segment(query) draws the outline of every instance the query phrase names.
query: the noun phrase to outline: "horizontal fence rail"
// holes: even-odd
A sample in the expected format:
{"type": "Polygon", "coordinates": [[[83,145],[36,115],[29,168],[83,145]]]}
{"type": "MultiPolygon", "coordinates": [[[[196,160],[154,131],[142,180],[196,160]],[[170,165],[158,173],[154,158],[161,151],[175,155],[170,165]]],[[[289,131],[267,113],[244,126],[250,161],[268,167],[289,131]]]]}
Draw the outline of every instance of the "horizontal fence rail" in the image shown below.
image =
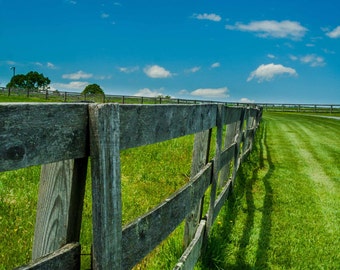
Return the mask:
{"type": "Polygon", "coordinates": [[[231,192],[239,167],[252,148],[253,140],[262,116],[262,108],[238,107],[228,107],[221,104],[177,105],[123,105],[107,103],[103,104],[40,103],[34,104],[2,103],[0,107],[0,137],[3,142],[0,147],[0,171],[12,170],[38,164],[42,165],[32,257],[33,261],[19,269],[34,269],[61,268],[80,269],[79,239],[88,157],[91,157],[92,197],[93,251],[92,257],[94,269],[131,269],[175,230],[185,220],[184,252],[173,269],[192,269],[200,256],[214,221],[231,192]],[[184,136],[195,133],[190,181],[157,206],[124,227],[122,226],[121,173],[120,150],[160,142],[184,136]],[[202,215],[202,203],[207,193],[209,189],[209,209],[202,215]],[[214,157],[209,161],[209,151],[212,141],[216,144],[214,157]],[[212,140],[213,128],[216,138],[212,140]]]}

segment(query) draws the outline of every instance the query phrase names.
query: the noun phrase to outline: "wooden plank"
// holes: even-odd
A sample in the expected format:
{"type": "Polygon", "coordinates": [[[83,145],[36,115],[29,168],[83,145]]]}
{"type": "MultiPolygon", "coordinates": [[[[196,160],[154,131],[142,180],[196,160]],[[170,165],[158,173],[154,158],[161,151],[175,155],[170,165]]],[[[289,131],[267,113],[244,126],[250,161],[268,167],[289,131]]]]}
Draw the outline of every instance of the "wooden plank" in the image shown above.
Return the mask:
{"type": "Polygon", "coordinates": [[[215,154],[213,172],[211,187],[210,192],[210,197],[208,213],[207,220],[207,235],[209,234],[213,223],[214,210],[215,210],[214,206],[215,204],[217,188],[219,176],[220,166],[221,153],[222,147],[222,143],[223,125],[225,113],[225,109],[224,105],[218,105],[218,111],[216,119],[216,124],[217,128],[216,133],[216,141],[215,154]]]}
{"type": "MultiPolygon", "coordinates": [[[[212,130],[212,129],[200,132],[195,135],[193,151],[192,159],[191,174],[191,179],[208,163],[212,130]]],[[[203,199],[195,205],[187,216],[186,218],[184,231],[183,244],[184,248],[188,247],[194,236],[202,216],[203,203],[203,199]]]]}
{"type": "Polygon", "coordinates": [[[215,126],[216,120],[216,110],[217,108],[215,104],[210,104],[206,105],[120,105],[121,125],[120,147],[123,149],[154,143],[198,132],[209,129],[215,126]]]}
{"type": "Polygon", "coordinates": [[[221,209],[225,202],[228,198],[231,192],[232,181],[230,179],[225,185],[222,190],[217,199],[216,200],[214,207],[214,214],[212,219],[212,223],[214,222],[221,209]]]}
{"type": "Polygon", "coordinates": [[[142,216],[127,226],[123,231],[123,269],[130,269],[143,258],[167,237],[182,221],[190,211],[200,200],[204,194],[210,183],[212,168],[212,164],[209,163],[185,186],[144,216],[142,216]]]}
{"type": "Polygon", "coordinates": [[[181,257],[179,261],[174,268],[174,270],[186,270],[193,269],[200,256],[201,252],[202,245],[205,232],[206,222],[205,220],[201,220],[201,221],[198,227],[195,235],[194,238],[190,244],[181,257]]]}
{"type": "Polygon", "coordinates": [[[90,133],[91,139],[90,143],[92,184],[92,204],[93,226],[93,265],[94,269],[122,269],[122,252],[121,248],[122,232],[122,217],[121,194],[120,155],[119,139],[120,131],[119,108],[119,104],[92,104],[89,106],[90,120],[90,133]]]}
{"type": "Polygon", "coordinates": [[[26,265],[16,268],[16,270],[37,270],[58,269],[62,270],[75,269],[80,269],[80,255],[81,249],[79,243],[72,243],[66,245],[58,250],[50,254],[38,259],[33,261],[26,265]]]}
{"type": "Polygon", "coordinates": [[[34,165],[50,163],[62,160],[85,157],[88,154],[86,150],[88,118],[87,104],[42,103],[0,103],[0,171],[12,170],[29,166],[34,165]]]}
{"type": "Polygon", "coordinates": [[[87,168],[87,158],[73,160],[67,160],[49,164],[42,166],[36,218],[35,230],[32,253],[32,258],[36,259],[52,252],[71,242],[78,242],[80,234],[82,211],[87,168]]]}
{"type": "Polygon", "coordinates": [[[242,109],[241,112],[240,120],[237,125],[236,132],[236,147],[234,155],[234,162],[232,171],[232,175],[231,179],[233,185],[236,177],[237,172],[239,168],[240,164],[241,143],[243,140],[243,124],[245,116],[246,109],[242,109]]]}
{"type": "Polygon", "coordinates": [[[225,114],[223,124],[224,124],[228,125],[239,121],[243,108],[241,107],[226,107],[224,114],[225,114]]]}
{"type": "Polygon", "coordinates": [[[224,167],[226,164],[230,164],[231,161],[234,156],[235,148],[236,150],[236,143],[234,143],[231,145],[221,153],[220,168],[220,169],[224,167]]]}

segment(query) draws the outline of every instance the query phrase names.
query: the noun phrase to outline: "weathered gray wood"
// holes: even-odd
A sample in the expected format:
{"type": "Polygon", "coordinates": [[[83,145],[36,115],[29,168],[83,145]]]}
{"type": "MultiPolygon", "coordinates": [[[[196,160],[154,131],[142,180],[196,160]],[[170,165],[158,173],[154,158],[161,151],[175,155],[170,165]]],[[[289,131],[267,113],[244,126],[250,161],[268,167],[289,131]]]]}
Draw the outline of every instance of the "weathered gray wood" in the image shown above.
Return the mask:
{"type": "Polygon", "coordinates": [[[216,105],[212,104],[207,105],[120,105],[121,117],[121,126],[120,145],[121,149],[124,149],[158,142],[182,136],[195,133],[212,128],[216,122],[216,105]]]}
{"type": "Polygon", "coordinates": [[[221,209],[225,202],[228,198],[230,194],[231,190],[232,182],[230,179],[225,185],[222,190],[215,202],[214,209],[214,214],[212,220],[212,222],[214,222],[221,209]]]}
{"type": "Polygon", "coordinates": [[[69,160],[48,164],[42,166],[38,201],[32,255],[32,259],[36,259],[52,252],[71,242],[78,242],[80,234],[81,220],[87,168],[87,158],[73,160],[69,160]]]}
{"type": "Polygon", "coordinates": [[[179,261],[174,268],[174,270],[186,270],[193,269],[201,253],[201,250],[204,236],[205,232],[206,222],[205,220],[201,220],[194,237],[190,244],[181,257],[179,261]]]}
{"type": "MultiPolygon", "coordinates": [[[[222,188],[223,186],[228,180],[230,172],[230,165],[231,159],[229,160],[230,159],[223,160],[223,151],[222,153],[222,157],[221,164],[222,168],[221,169],[221,173],[219,181],[219,187],[222,188]]],[[[237,122],[234,122],[228,125],[227,126],[227,127],[225,139],[225,143],[224,147],[225,149],[229,147],[233,144],[231,143],[235,143],[235,138],[236,132],[237,122]]]]}
{"type": "Polygon", "coordinates": [[[228,125],[239,121],[243,108],[241,107],[226,107],[225,110],[224,115],[224,119],[223,124],[224,124],[228,125]]]}
{"type": "Polygon", "coordinates": [[[88,153],[86,152],[88,116],[87,105],[83,104],[35,103],[0,103],[0,171],[12,170],[29,166],[34,165],[50,163],[62,160],[85,157],[88,153]]]}
{"type": "Polygon", "coordinates": [[[59,270],[57,269],[63,270],[80,269],[80,255],[81,249],[79,243],[72,243],[66,245],[52,253],[36,260],[27,265],[16,268],[16,270],[48,270],[52,269],[59,270]]]}
{"type": "MultiPolygon", "coordinates": [[[[193,150],[191,172],[191,179],[208,163],[210,147],[211,134],[211,130],[212,129],[200,132],[195,135],[193,150]]],[[[202,216],[202,210],[203,198],[197,205],[192,208],[190,213],[187,215],[185,225],[183,243],[184,248],[188,247],[195,234],[195,232],[198,226],[202,216]]]]}
{"type": "Polygon", "coordinates": [[[197,205],[209,186],[212,172],[212,164],[208,163],[190,182],[150,212],[128,225],[123,231],[123,269],[130,269],[166,238],[182,221],[195,205],[197,205]]]}
{"type": "Polygon", "coordinates": [[[231,144],[228,148],[221,152],[220,163],[220,169],[224,167],[225,164],[230,164],[231,161],[234,156],[235,149],[236,147],[236,143],[231,144]]]}
{"type": "Polygon", "coordinates": [[[241,160],[240,154],[241,152],[241,143],[243,140],[243,128],[245,115],[246,109],[242,108],[241,110],[241,114],[240,119],[238,122],[236,130],[237,130],[236,135],[236,144],[234,156],[234,161],[232,175],[231,179],[232,183],[232,187],[233,186],[235,178],[239,168],[241,160]]]}
{"type": "Polygon", "coordinates": [[[218,183],[220,169],[222,142],[223,126],[224,118],[225,112],[224,114],[225,107],[222,105],[217,105],[218,107],[218,111],[216,119],[216,143],[215,154],[214,163],[213,174],[210,192],[210,197],[208,213],[207,219],[207,223],[206,227],[207,235],[209,234],[213,223],[214,210],[215,210],[214,206],[215,204],[217,187],[218,183]]]}
{"type": "Polygon", "coordinates": [[[90,133],[91,139],[90,143],[92,184],[92,196],[93,200],[92,204],[93,222],[93,265],[94,269],[122,269],[122,250],[121,246],[122,234],[122,217],[121,194],[120,157],[119,137],[120,133],[119,104],[94,104],[89,106],[90,120],[90,133]]]}

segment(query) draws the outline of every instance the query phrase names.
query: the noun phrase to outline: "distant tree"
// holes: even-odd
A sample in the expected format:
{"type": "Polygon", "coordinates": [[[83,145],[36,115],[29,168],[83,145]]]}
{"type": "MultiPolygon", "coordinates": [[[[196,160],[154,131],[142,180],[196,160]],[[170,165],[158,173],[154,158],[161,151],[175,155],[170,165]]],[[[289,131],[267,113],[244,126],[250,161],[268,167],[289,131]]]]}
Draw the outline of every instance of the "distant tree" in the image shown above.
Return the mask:
{"type": "Polygon", "coordinates": [[[44,76],[41,72],[40,75],[38,72],[34,71],[30,71],[25,75],[23,74],[19,74],[12,77],[10,82],[7,84],[7,88],[20,88],[30,90],[38,89],[42,89],[43,90],[47,88],[50,83],[51,82],[49,78],[44,76]]]}
{"type": "Polygon", "coordinates": [[[104,92],[98,84],[89,84],[91,85],[87,85],[83,91],[82,94],[87,95],[91,94],[94,95],[105,95],[104,92]]]}

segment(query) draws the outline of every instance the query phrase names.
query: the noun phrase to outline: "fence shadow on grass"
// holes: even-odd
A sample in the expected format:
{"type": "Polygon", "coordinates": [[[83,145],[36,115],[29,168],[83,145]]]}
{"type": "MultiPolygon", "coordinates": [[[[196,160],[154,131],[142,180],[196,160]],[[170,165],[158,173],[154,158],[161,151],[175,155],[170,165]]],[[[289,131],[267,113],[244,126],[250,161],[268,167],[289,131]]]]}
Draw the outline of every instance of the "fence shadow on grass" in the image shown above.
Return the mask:
{"type": "Polygon", "coordinates": [[[253,149],[247,161],[243,163],[239,170],[233,193],[230,197],[226,206],[220,214],[221,221],[216,230],[213,230],[208,246],[207,252],[201,262],[202,269],[264,269],[268,268],[267,264],[268,258],[268,249],[270,245],[271,229],[272,224],[271,217],[273,202],[273,194],[270,182],[275,167],[272,162],[267,140],[267,127],[263,122],[258,129],[253,149]],[[260,232],[258,242],[254,256],[256,261],[250,265],[246,259],[251,241],[253,230],[255,226],[259,226],[260,232]],[[231,244],[234,238],[235,224],[240,214],[246,215],[241,236],[238,241],[239,245],[235,246],[231,244]],[[264,196],[261,208],[256,208],[254,198],[255,195],[254,186],[257,181],[262,181],[264,189],[264,196]],[[262,215],[261,220],[259,225],[255,225],[255,217],[256,211],[261,211],[262,215]],[[267,170],[266,174],[262,177],[259,176],[259,170],[267,170]],[[233,256],[234,260],[228,260],[226,256],[233,256]]]}

